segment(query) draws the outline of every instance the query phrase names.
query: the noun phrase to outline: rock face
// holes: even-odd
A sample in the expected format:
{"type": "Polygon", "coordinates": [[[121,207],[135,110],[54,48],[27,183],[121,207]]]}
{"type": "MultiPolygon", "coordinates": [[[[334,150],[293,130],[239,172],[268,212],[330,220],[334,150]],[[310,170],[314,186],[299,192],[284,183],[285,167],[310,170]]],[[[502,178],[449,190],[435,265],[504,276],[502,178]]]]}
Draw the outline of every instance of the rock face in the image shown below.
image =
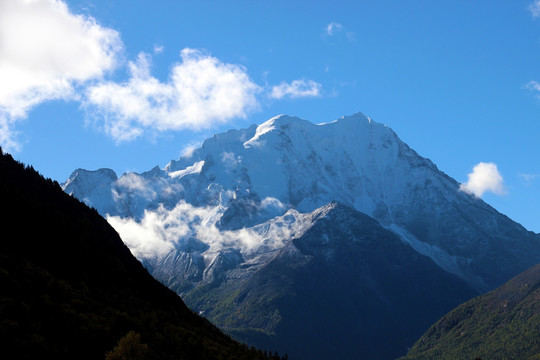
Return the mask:
{"type": "Polygon", "coordinates": [[[309,348],[329,355],[318,347],[323,341],[312,331],[315,313],[321,316],[333,306],[327,339],[342,324],[335,319],[356,321],[356,327],[345,327],[356,337],[341,354],[354,358],[364,345],[364,354],[381,354],[387,350],[387,359],[405,352],[406,341],[392,350],[393,337],[373,350],[363,335],[386,334],[375,326],[395,330],[396,339],[402,335],[391,320],[395,316],[398,284],[405,283],[418,290],[405,295],[423,304],[402,304],[419,336],[436,314],[440,315],[476,292],[491,290],[518,273],[540,261],[540,236],[530,232],[478,199],[459,190],[459,184],[402,142],[392,130],[359,113],[328,123],[316,125],[294,117],[278,116],[260,125],[215,135],[190,154],[170,163],[163,169],[155,168],[143,174],[128,173],[111,182],[111,176],[102,176],[102,181],[88,181],[88,173],[76,171],[63,186],[65,191],[97,208],[120,233],[124,241],[158,279],[182,295],[191,308],[204,314],[218,325],[242,339],[261,344],[286,342],[287,329],[295,329],[306,338],[286,350],[302,359],[309,348]],[[335,312],[346,298],[350,309],[369,309],[366,316],[379,316],[380,321],[371,321],[351,315],[339,317],[335,312]],[[427,300],[441,282],[452,284],[447,302],[427,300]],[[367,256],[363,249],[370,246],[360,240],[376,229],[381,243],[367,256]],[[435,277],[419,282],[419,268],[435,277]],[[355,286],[366,290],[361,298],[349,292],[355,286]],[[400,254],[401,258],[386,249],[384,244],[400,254]],[[430,309],[424,322],[422,310],[430,309]],[[244,313],[237,310],[249,304],[244,313]],[[390,266],[394,260],[402,266],[390,266]]]}

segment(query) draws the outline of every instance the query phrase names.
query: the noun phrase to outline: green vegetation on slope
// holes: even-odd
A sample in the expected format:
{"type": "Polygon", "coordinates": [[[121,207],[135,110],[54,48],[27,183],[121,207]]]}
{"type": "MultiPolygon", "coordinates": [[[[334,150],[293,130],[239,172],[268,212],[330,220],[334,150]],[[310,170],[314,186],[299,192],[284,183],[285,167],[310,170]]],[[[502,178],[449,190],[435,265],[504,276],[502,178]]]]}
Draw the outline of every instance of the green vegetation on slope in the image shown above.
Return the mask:
{"type": "Polygon", "coordinates": [[[411,360],[434,359],[473,359],[477,358],[493,360],[501,359],[540,360],[540,264],[517,276],[496,290],[473,299],[458,307],[445,316],[429,329],[416,343],[404,359],[411,360]]]}
{"type": "Polygon", "coordinates": [[[123,351],[137,350],[137,358],[152,359],[265,359],[265,354],[233,341],[204,319],[191,312],[176,294],[152,278],[122,242],[118,235],[97,212],[64,193],[56,182],[46,180],[30,167],[25,167],[0,150],[0,222],[2,229],[0,244],[0,332],[3,359],[104,359],[107,353],[109,359],[122,358],[123,351]]]}

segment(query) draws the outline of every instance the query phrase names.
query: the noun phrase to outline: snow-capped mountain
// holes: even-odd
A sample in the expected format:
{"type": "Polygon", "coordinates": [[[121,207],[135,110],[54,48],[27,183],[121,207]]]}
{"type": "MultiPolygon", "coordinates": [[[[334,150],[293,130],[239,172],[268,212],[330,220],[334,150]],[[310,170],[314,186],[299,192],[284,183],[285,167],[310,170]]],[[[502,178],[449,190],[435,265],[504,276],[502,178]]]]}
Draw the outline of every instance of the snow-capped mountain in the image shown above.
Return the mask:
{"type": "MultiPolygon", "coordinates": [[[[481,292],[492,289],[540,260],[540,236],[528,231],[479,199],[460,190],[459,184],[402,142],[391,129],[359,113],[332,122],[316,125],[306,120],[282,115],[242,130],[233,130],[208,138],[201,147],[160,169],[156,168],[142,174],[128,173],[117,178],[112,171],[103,169],[94,172],[76,170],[63,186],[65,191],[93,206],[115,227],[134,254],[146,264],[153,275],[183,296],[191,307],[198,311],[208,312],[208,304],[218,305],[225,297],[232,301],[231,291],[252,284],[252,293],[259,291],[253,279],[270,273],[277,277],[276,260],[288,254],[288,262],[299,260],[296,269],[306,269],[305,254],[297,242],[315,225],[313,218],[331,204],[337,204],[354,214],[364,214],[374,219],[377,225],[391,232],[416,254],[431,259],[439,268],[463,281],[459,294],[470,293],[469,286],[481,292]]],[[[242,337],[242,331],[255,324],[253,307],[241,325],[235,323],[236,336],[242,337]]],[[[220,307],[224,313],[214,312],[209,316],[220,326],[228,327],[226,307],[220,307]]],[[[319,249],[330,249],[329,244],[336,240],[320,231],[319,249]]],[[[359,235],[350,229],[343,231],[340,242],[359,235]]],[[[327,258],[336,263],[350,260],[334,258],[329,252],[327,258]]],[[[261,331],[271,334],[275,329],[269,326],[261,331]]],[[[463,297],[456,296],[453,302],[463,301],[463,297]]],[[[235,299],[239,307],[243,300],[235,299]]]]}

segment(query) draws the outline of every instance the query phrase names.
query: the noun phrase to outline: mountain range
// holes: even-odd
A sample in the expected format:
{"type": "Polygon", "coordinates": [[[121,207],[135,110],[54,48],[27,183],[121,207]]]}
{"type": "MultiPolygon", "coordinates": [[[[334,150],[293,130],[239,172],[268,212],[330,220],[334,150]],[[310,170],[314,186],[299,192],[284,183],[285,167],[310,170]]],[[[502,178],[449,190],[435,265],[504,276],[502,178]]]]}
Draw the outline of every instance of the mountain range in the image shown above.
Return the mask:
{"type": "Polygon", "coordinates": [[[431,161],[418,155],[389,128],[361,114],[355,114],[328,123],[318,124],[284,115],[273,118],[262,124],[215,135],[197,148],[162,168],[156,167],[145,173],[126,173],[119,177],[110,169],[76,170],[62,186],[65,191],[98,210],[120,234],[123,240],[154,277],[182,296],[188,306],[240,340],[266,348],[275,347],[295,359],[316,358],[342,358],[391,359],[403,354],[427,328],[447,311],[478,294],[494,289],[512,277],[540,261],[540,235],[528,231],[475,196],[461,191],[459,183],[439,170],[431,161]]]}

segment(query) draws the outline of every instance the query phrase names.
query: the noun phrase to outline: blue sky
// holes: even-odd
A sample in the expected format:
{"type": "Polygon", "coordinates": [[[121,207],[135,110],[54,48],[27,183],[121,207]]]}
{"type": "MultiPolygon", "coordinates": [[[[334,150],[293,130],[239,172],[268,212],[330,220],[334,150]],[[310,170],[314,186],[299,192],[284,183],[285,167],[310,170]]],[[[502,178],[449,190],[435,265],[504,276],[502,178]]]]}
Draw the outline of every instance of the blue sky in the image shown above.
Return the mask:
{"type": "Polygon", "coordinates": [[[359,112],[391,127],[406,143],[457,181],[465,183],[476,165],[476,173],[466,188],[532,231],[540,232],[540,4],[532,0],[450,1],[210,1],[2,0],[0,4],[0,144],[19,160],[32,165],[44,175],[63,182],[75,168],[112,168],[119,174],[128,171],[144,172],[156,165],[162,167],[212,134],[261,122],[281,113],[293,115],[318,123],[359,112]]]}

